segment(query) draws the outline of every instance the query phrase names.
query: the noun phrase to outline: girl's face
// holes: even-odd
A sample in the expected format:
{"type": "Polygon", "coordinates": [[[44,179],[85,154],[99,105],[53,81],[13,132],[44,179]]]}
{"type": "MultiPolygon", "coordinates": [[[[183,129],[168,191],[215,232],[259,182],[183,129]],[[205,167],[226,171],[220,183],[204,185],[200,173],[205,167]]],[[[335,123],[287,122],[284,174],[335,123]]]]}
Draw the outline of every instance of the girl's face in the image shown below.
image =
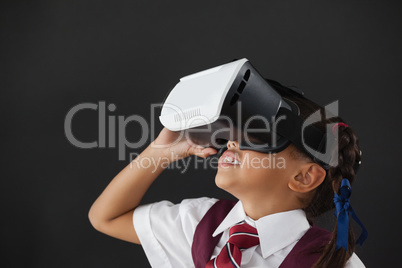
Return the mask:
{"type": "Polygon", "coordinates": [[[219,159],[218,171],[215,180],[217,186],[230,193],[241,200],[263,200],[270,196],[271,198],[277,195],[284,195],[289,190],[288,185],[289,178],[297,174],[299,161],[290,156],[290,151],[289,147],[282,151],[276,154],[269,154],[257,152],[249,150],[240,150],[238,142],[232,141],[228,141],[228,149],[219,159]]]}

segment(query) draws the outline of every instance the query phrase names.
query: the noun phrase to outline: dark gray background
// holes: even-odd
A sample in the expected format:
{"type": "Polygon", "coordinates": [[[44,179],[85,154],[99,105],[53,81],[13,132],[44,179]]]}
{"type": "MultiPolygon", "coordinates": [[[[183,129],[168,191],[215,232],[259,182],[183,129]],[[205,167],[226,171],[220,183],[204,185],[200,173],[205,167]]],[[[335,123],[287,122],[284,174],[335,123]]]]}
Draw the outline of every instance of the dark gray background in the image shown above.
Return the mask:
{"type": "MultiPolygon", "coordinates": [[[[357,131],[363,151],[363,164],[353,191],[352,204],[370,232],[365,246],[358,249],[358,254],[368,267],[396,267],[400,260],[401,223],[399,213],[401,179],[399,165],[401,145],[400,136],[401,33],[401,1],[98,1],[32,1],[2,1],[0,5],[1,68],[2,174],[0,190],[1,212],[1,267],[149,267],[148,262],[141,247],[111,238],[96,232],[89,224],[87,213],[92,203],[108,183],[129,161],[119,161],[116,148],[79,149],[68,142],[64,133],[64,120],[69,109],[82,102],[114,104],[118,109],[110,115],[127,117],[136,113],[149,119],[150,103],[161,102],[180,77],[239,58],[247,57],[263,75],[303,89],[308,97],[323,105],[339,99],[341,116],[357,131]]],[[[165,170],[144,198],[144,203],[165,199],[178,202],[184,198],[204,196],[229,197],[214,186],[214,170],[197,170],[193,168],[181,175],[180,170],[165,170]]],[[[73,132],[80,140],[94,141],[98,134],[97,112],[85,111],[73,120],[73,132]]],[[[137,124],[127,126],[127,138],[135,142],[140,136],[137,124]]]]}

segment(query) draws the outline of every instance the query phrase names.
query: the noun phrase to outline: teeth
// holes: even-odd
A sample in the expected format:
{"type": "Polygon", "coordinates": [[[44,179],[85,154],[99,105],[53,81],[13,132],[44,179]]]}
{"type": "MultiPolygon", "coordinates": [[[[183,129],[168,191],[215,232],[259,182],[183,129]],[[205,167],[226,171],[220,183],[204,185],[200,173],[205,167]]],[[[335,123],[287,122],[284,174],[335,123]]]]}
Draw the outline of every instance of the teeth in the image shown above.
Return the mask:
{"type": "Polygon", "coordinates": [[[223,160],[223,162],[228,163],[230,163],[234,160],[230,157],[225,157],[223,160]]]}
{"type": "Polygon", "coordinates": [[[238,165],[242,163],[237,160],[238,159],[234,159],[231,157],[225,157],[222,162],[225,163],[230,163],[236,165],[238,165]]]}
{"type": "Polygon", "coordinates": [[[235,159],[233,162],[233,164],[237,164],[235,165],[240,164],[242,164],[240,162],[235,159]]]}

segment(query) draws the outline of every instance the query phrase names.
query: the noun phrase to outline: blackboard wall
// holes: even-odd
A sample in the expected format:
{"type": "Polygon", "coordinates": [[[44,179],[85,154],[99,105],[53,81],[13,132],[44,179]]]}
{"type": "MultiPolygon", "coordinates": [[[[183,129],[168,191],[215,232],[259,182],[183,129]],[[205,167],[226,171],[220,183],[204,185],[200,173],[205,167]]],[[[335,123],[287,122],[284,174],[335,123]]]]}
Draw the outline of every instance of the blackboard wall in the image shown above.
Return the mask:
{"type": "MultiPolygon", "coordinates": [[[[401,27],[401,3],[397,1],[108,1],[32,1],[3,1],[0,5],[0,78],[1,98],[2,176],[0,185],[2,267],[150,267],[141,247],[106,236],[92,229],[87,216],[90,206],[112,178],[129,162],[129,153],[139,153],[145,146],[135,149],[125,148],[124,160],[119,159],[119,149],[105,144],[105,148],[78,148],[68,141],[64,127],[67,113],[78,104],[114,105],[114,111],[106,110],[105,116],[115,118],[139,115],[150,121],[150,104],[161,102],[180,77],[245,56],[265,76],[303,89],[308,97],[324,106],[338,99],[340,114],[358,134],[363,152],[363,164],[353,190],[352,205],[369,230],[369,237],[365,245],[356,251],[367,267],[396,267],[399,261],[401,235],[399,211],[401,180],[399,169],[401,145],[399,115],[402,111],[400,87],[402,48],[401,27]]],[[[231,197],[214,186],[215,169],[196,169],[194,163],[186,170],[178,168],[165,171],[145,196],[143,202],[148,203],[165,199],[177,202],[185,198],[208,196],[223,198],[231,197]]],[[[72,123],[73,134],[81,141],[99,141],[98,111],[88,109],[76,114],[72,123]]],[[[137,124],[128,124],[125,130],[126,140],[136,141],[142,136],[137,124]]],[[[161,129],[160,122],[156,121],[156,131],[161,129]]]]}

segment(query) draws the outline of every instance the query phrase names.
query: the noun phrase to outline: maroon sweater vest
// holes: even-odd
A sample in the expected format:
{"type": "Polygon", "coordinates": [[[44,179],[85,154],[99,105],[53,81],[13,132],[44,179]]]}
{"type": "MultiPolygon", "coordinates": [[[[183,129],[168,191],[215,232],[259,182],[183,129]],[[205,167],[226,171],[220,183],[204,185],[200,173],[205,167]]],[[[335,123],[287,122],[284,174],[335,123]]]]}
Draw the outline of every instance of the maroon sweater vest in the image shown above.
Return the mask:
{"type": "MultiPolygon", "coordinates": [[[[192,247],[192,257],[196,268],[205,268],[206,264],[210,259],[213,251],[222,236],[222,233],[213,238],[212,234],[230,211],[236,203],[236,201],[220,200],[209,209],[200,222],[195,231],[192,247]]],[[[296,244],[278,268],[292,268],[296,267],[301,268],[311,268],[319,258],[325,245],[328,244],[331,238],[331,233],[328,231],[312,225],[314,226],[308,230],[296,244]]]]}

